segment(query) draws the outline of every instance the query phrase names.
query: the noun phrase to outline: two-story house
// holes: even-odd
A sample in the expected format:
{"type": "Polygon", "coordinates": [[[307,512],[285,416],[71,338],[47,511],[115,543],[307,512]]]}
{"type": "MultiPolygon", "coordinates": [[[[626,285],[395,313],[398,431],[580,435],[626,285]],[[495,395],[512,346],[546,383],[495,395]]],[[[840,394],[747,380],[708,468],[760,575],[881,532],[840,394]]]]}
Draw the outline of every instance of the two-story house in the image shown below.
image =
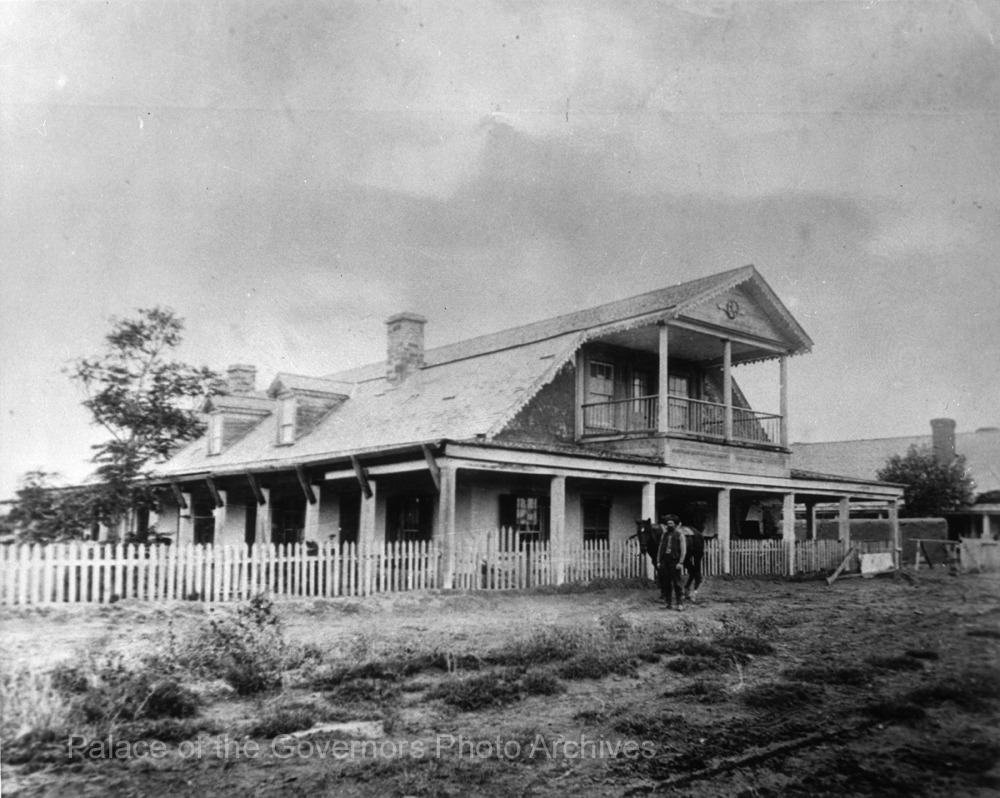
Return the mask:
{"type": "Polygon", "coordinates": [[[810,351],[812,341],[754,267],[747,266],[600,306],[432,349],[424,349],[425,318],[409,312],[388,318],[386,361],[318,378],[279,373],[265,390],[257,390],[252,366],[230,367],[230,393],[205,402],[209,431],[157,469],[159,478],[174,488],[157,525],[182,543],[356,542],[369,547],[395,541],[434,540],[442,552],[441,585],[452,585],[458,548],[500,527],[512,528],[524,540],[549,540],[558,575],[560,552],[579,540],[624,540],[635,532],[634,520],[671,512],[719,537],[725,569],[730,538],[744,536],[794,538],[795,504],[839,501],[843,529],[849,530],[850,501],[884,501],[893,513],[901,489],[874,481],[801,472],[789,467],[787,392],[791,357],[810,351]],[[742,364],[770,360],[780,362],[780,406],[763,411],[749,407],[732,374],[742,364]]]}

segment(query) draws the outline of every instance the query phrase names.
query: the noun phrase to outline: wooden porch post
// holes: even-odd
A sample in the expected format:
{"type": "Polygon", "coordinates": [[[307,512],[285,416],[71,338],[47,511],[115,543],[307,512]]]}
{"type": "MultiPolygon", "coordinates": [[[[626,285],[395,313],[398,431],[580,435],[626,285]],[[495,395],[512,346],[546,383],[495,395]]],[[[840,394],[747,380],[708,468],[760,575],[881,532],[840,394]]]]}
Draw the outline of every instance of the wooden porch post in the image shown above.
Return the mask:
{"type": "Polygon", "coordinates": [[[192,545],[194,540],[193,529],[193,516],[192,493],[181,493],[186,507],[178,507],[178,522],[177,545],[192,545]]]}
{"type": "Polygon", "coordinates": [[[888,503],[890,528],[891,528],[893,544],[893,560],[895,568],[899,569],[902,564],[901,556],[902,552],[900,528],[898,510],[898,500],[894,499],[888,503]]]}
{"type": "Polygon", "coordinates": [[[304,531],[304,540],[308,541],[319,542],[320,513],[321,497],[321,486],[313,484],[311,489],[315,498],[314,502],[306,502],[306,507],[304,531]]]}
{"type": "Polygon", "coordinates": [[[838,523],[838,538],[845,546],[845,552],[850,546],[851,541],[850,518],[850,498],[846,496],[840,498],[839,504],[838,523]]]}
{"type": "Polygon", "coordinates": [[[788,355],[782,355],[779,360],[780,366],[780,445],[786,449],[788,445],[788,355]]]}
{"type": "Polygon", "coordinates": [[[456,558],[456,527],[455,518],[457,469],[450,465],[442,464],[440,468],[440,490],[438,496],[438,511],[436,517],[435,537],[441,551],[440,570],[440,584],[443,589],[453,589],[455,582],[456,558]]]}
{"type": "MultiPolygon", "coordinates": [[[[643,483],[642,490],[642,507],[641,514],[643,519],[650,519],[653,523],[657,523],[656,510],[656,482],[652,481],[643,483]]],[[[655,577],[655,572],[651,558],[645,557],[646,578],[652,581],[655,577]]],[[[656,552],[652,552],[652,557],[656,557],[656,552]]]]}
{"type": "Polygon", "coordinates": [[[815,541],[817,537],[816,501],[808,501],[806,504],[806,536],[808,540],[815,541]]]}
{"type": "Polygon", "coordinates": [[[370,495],[362,493],[359,524],[358,543],[359,552],[371,553],[374,549],[376,534],[376,515],[377,483],[373,480],[369,480],[370,495]]]}
{"type": "Polygon", "coordinates": [[[730,552],[731,530],[730,526],[731,514],[731,488],[723,488],[719,490],[717,501],[717,532],[722,558],[722,574],[731,574],[731,561],[730,552]]]}
{"type": "Polygon", "coordinates": [[[566,561],[566,526],[565,522],[566,508],[566,476],[558,475],[552,477],[550,487],[550,554],[555,584],[559,585],[565,583],[566,561]]]}
{"type": "Polygon", "coordinates": [[[213,509],[214,525],[213,545],[225,545],[225,531],[227,518],[228,494],[228,490],[217,490],[218,499],[222,503],[213,509]]]}
{"type": "MultiPolygon", "coordinates": [[[[659,359],[657,432],[664,434],[669,431],[669,403],[668,399],[669,385],[669,334],[666,322],[662,322],[659,326],[659,336],[658,353],[659,359]]],[[[657,521],[654,516],[653,521],[657,521]]]]}
{"type": "Polygon", "coordinates": [[[585,372],[586,366],[586,359],[581,349],[576,354],[576,391],[575,414],[575,436],[578,441],[585,435],[584,411],[583,405],[586,400],[587,376],[585,372]]]}
{"type": "Polygon", "coordinates": [[[794,575],[795,567],[795,497],[794,493],[788,493],[783,495],[782,529],[782,539],[786,548],[787,562],[787,575],[794,575]]]}
{"type": "Polygon", "coordinates": [[[733,439],[733,415],[732,392],[732,342],[726,338],[723,342],[723,381],[724,403],[724,439],[728,442],[733,439]]]}
{"type": "Polygon", "coordinates": [[[254,539],[255,543],[267,545],[271,543],[271,519],[270,488],[259,487],[260,494],[264,500],[263,504],[258,503],[255,528],[255,535],[254,539]]]}

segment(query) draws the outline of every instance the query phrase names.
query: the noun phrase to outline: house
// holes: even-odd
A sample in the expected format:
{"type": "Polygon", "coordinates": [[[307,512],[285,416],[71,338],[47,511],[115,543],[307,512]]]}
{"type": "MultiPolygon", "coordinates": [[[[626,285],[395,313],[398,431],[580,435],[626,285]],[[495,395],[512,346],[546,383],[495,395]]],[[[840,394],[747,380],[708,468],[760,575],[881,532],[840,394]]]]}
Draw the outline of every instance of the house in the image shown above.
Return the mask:
{"type": "Polygon", "coordinates": [[[925,435],[858,440],[792,444],[793,462],[798,468],[831,471],[862,479],[876,479],[877,473],[892,455],[904,455],[911,446],[930,446],[941,462],[950,463],[959,455],[965,458],[966,467],[975,484],[975,500],[972,505],[947,515],[949,538],[976,537],[1000,539],[1000,427],[984,427],[971,432],[956,433],[956,422],[952,419],[940,418],[930,420],[931,432],[925,435]]]}
{"type": "Polygon", "coordinates": [[[787,388],[791,357],[809,352],[813,342],[753,266],[746,266],[623,300],[431,349],[424,349],[424,317],[404,312],[387,319],[387,357],[383,362],[320,377],[281,373],[259,390],[253,366],[237,365],[228,370],[229,394],[206,400],[207,433],[157,468],[156,477],[173,490],[157,520],[157,532],[173,534],[178,542],[213,544],[354,543],[367,548],[405,541],[432,541],[441,551],[440,585],[454,585],[457,551],[499,528],[513,529],[519,542],[548,541],[558,581],[562,581],[564,552],[581,541],[623,541],[635,533],[635,520],[670,512],[718,537],[727,572],[731,539],[750,536],[794,539],[794,508],[804,502],[837,502],[846,536],[852,502],[882,502],[893,515],[902,490],[870,479],[830,476],[793,469],[788,444],[787,388]],[[751,409],[733,377],[738,365],[763,361],[780,362],[780,408],[751,409]]]}

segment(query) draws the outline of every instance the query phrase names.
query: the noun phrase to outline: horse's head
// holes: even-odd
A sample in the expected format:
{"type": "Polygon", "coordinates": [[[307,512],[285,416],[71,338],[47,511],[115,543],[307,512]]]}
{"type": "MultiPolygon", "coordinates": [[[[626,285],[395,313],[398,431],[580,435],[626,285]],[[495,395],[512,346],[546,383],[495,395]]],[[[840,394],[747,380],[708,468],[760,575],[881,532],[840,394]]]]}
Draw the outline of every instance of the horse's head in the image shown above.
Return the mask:
{"type": "Polygon", "coordinates": [[[659,536],[658,531],[651,519],[635,520],[637,531],[635,535],[638,539],[641,554],[647,554],[654,555],[659,545],[659,536]]]}

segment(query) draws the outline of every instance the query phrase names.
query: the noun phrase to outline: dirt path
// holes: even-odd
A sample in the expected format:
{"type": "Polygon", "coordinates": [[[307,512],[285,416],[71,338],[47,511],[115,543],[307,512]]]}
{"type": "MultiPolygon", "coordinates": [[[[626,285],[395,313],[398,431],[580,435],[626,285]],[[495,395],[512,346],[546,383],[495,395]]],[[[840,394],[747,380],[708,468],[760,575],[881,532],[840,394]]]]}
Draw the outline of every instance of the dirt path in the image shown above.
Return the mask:
{"type": "MultiPolygon", "coordinates": [[[[41,795],[206,795],[223,791],[257,795],[632,795],[661,793],[698,796],[829,795],[995,795],[1000,787],[997,699],[1000,695],[1000,581],[994,575],[951,577],[933,571],[912,584],[900,579],[846,579],[828,587],[824,581],[713,580],[700,603],[681,613],[662,610],[648,589],[549,594],[429,594],[280,604],[279,609],[288,637],[318,646],[336,660],[439,649],[454,657],[484,654],[541,626],[601,629],[612,617],[666,639],[711,641],[732,619],[751,610],[767,621],[773,652],[751,656],[738,667],[680,674],[671,655],[649,657],[629,672],[597,679],[567,679],[557,695],[531,695],[508,705],[463,712],[433,698],[433,686],[463,674],[420,674],[402,688],[394,727],[379,740],[424,745],[422,757],[324,758],[315,753],[323,735],[308,737],[310,757],[265,747],[258,757],[181,757],[97,762],[40,773],[4,766],[4,794],[41,795]],[[463,755],[452,741],[519,743],[520,757],[463,755]],[[649,744],[650,756],[605,755],[601,748],[632,740],[649,744]]],[[[199,624],[208,616],[229,613],[188,604],[159,608],[119,604],[107,608],[14,612],[0,615],[4,643],[0,664],[6,671],[25,663],[33,667],[73,658],[87,644],[132,652],[199,624]]]]}

